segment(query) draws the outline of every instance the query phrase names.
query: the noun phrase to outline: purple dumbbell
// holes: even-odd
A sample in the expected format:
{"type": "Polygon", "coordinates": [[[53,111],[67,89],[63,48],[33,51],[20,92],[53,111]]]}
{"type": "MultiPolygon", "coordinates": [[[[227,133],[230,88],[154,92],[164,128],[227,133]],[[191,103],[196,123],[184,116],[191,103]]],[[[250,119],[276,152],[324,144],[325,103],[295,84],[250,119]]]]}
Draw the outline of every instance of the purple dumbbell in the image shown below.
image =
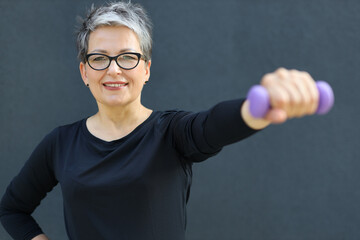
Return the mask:
{"type": "MultiPolygon", "coordinates": [[[[253,117],[258,118],[263,118],[266,114],[270,108],[270,100],[269,95],[266,89],[259,85],[254,85],[249,91],[247,97],[249,101],[250,105],[250,112],[253,117]]],[[[319,104],[316,113],[322,115],[320,114],[325,114],[332,108],[334,101],[334,95],[332,89],[329,84],[324,81],[317,81],[316,83],[319,94],[319,104]]]]}

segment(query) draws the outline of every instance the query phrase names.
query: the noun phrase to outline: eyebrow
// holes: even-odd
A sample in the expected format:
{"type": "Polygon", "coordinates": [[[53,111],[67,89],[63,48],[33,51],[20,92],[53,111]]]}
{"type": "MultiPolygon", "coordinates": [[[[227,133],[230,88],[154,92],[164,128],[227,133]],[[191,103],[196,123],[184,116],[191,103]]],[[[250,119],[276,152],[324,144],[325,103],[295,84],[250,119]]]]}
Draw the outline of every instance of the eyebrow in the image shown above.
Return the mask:
{"type": "MultiPolygon", "coordinates": [[[[135,52],[137,51],[131,48],[126,48],[121,50],[117,53],[130,52],[135,52]]],[[[105,50],[101,49],[96,49],[92,51],[90,52],[92,53],[96,53],[94,52],[99,53],[109,53],[105,50]]]]}

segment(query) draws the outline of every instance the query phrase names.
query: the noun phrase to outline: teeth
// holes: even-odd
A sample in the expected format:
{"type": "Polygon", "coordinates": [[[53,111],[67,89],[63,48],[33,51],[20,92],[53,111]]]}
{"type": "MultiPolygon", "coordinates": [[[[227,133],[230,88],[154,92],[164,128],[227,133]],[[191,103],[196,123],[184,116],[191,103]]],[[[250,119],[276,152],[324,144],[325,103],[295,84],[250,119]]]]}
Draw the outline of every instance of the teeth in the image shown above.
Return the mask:
{"type": "Polygon", "coordinates": [[[125,84],[127,83],[123,84],[104,84],[105,86],[114,87],[119,87],[127,85],[125,84]]]}

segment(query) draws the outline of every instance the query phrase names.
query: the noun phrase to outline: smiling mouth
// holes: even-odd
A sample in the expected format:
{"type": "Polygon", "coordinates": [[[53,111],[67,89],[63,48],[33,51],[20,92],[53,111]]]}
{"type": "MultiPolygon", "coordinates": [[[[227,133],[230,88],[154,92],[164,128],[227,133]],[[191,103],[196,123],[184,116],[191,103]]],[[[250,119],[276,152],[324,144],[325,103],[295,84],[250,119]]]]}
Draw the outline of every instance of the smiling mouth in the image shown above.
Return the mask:
{"type": "Polygon", "coordinates": [[[127,86],[128,84],[129,83],[117,84],[105,84],[104,82],[103,86],[107,87],[111,87],[115,88],[127,86]]]}

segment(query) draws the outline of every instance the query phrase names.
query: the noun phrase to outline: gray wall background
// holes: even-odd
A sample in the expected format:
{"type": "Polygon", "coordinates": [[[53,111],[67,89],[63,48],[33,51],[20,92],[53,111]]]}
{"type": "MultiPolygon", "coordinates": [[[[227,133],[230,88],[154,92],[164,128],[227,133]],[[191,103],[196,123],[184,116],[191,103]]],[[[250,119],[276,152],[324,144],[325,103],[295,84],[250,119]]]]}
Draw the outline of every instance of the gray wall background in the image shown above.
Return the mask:
{"type": "MultiPolygon", "coordinates": [[[[313,116],[292,120],[282,125],[273,126],[242,142],[228,146],[217,156],[194,166],[194,179],[188,210],[188,240],[244,239],[249,240],[271,239],[282,240],[360,239],[360,199],[359,108],[360,64],[360,1],[352,0],[275,0],[271,1],[229,0],[187,0],[179,1],[157,0],[139,0],[147,9],[154,22],[154,49],[151,78],[143,93],[143,103],[150,108],[161,110],[177,108],[196,111],[206,109],[220,101],[245,96],[250,86],[258,83],[263,75],[281,66],[308,71],[314,78],[328,81],[334,89],[336,100],[333,110],[326,116],[313,116]]],[[[73,34],[76,15],[82,15],[92,2],[98,4],[104,1],[80,0],[76,1],[0,0],[0,195],[18,172],[42,137],[58,125],[70,123],[95,113],[96,104],[80,78],[73,34]]],[[[53,240],[66,239],[60,190],[57,186],[44,200],[34,215],[45,232],[53,240]]],[[[0,228],[0,239],[11,239],[4,230],[0,228]]]]}

